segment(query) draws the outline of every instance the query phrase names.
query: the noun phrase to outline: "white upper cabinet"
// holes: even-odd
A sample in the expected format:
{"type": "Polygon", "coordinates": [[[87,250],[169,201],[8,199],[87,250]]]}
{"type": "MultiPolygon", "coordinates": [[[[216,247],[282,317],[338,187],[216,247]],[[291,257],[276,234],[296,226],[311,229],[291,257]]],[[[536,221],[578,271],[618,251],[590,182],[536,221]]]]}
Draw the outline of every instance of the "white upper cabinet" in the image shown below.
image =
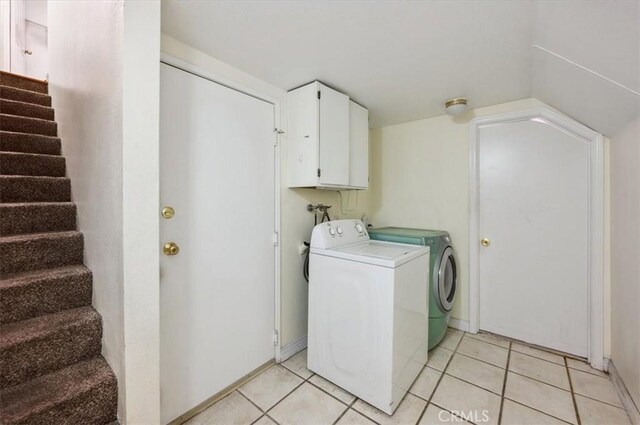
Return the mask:
{"type": "Polygon", "coordinates": [[[288,152],[289,187],[315,187],[340,189],[355,188],[366,188],[368,184],[368,111],[350,100],[347,96],[317,81],[291,91],[288,95],[289,123],[288,152]]]}

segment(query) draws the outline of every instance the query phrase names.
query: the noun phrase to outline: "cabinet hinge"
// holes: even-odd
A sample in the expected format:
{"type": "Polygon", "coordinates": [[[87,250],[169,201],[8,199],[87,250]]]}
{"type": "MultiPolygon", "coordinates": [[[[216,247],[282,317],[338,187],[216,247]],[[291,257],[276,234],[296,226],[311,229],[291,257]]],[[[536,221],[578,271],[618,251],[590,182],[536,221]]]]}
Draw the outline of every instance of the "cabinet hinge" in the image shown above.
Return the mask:
{"type": "Polygon", "coordinates": [[[274,346],[277,346],[279,342],[279,335],[277,330],[274,330],[273,333],[273,338],[274,346]]]}
{"type": "Polygon", "coordinates": [[[321,177],[321,170],[319,167],[317,170],[317,176],[320,177],[321,177]]]}
{"type": "Polygon", "coordinates": [[[274,146],[278,146],[279,142],[279,136],[285,133],[284,131],[276,128],[274,128],[274,146]]]}
{"type": "Polygon", "coordinates": [[[321,99],[321,91],[317,91],[317,98],[320,99],[321,99]]]}
{"type": "Polygon", "coordinates": [[[274,246],[278,246],[279,242],[279,236],[278,232],[274,232],[273,235],[273,244],[274,246]]]}

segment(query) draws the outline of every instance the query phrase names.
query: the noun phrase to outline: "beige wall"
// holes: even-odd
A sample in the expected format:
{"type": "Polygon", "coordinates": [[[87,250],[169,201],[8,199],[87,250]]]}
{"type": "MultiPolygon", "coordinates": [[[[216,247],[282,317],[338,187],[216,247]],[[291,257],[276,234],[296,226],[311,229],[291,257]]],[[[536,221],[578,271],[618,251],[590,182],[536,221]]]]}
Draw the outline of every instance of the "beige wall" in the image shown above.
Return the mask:
{"type": "Polygon", "coordinates": [[[307,333],[307,284],[302,275],[302,268],[304,257],[298,254],[298,245],[309,240],[313,224],[313,216],[305,210],[309,203],[315,204],[320,203],[332,205],[330,212],[332,219],[359,217],[367,210],[367,192],[362,190],[358,194],[358,203],[355,207],[355,193],[352,193],[350,206],[346,205],[347,191],[342,192],[345,196],[345,209],[351,207],[353,211],[341,214],[339,197],[336,191],[308,189],[288,189],[287,184],[287,141],[286,134],[287,126],[286,91],[276,87],[186,45],[166,35],[162,35],[161,49],[163,53],[191,64],[245,88],[278,100],[280,104],[281,114],[280,128],[285,130],[285,134],[281,137],[280,151],[281,165],[281,288],[281,341],[284,346],[305,337],[307,333]]]}
{"type": "Polygon", "coordinates": [[[465,321],[469,320],[469,289],[468,285],[469,265],[469,163],[469,121],[475,117],[514,111],[543,105],[533,98],[494,106],[476,109],[464,116],[454,118],[447,115],[371,130],[371,184],[370,205],[371,223],[378,227],[390,225],[408,227],[442,229],[450,232],[460,263],[460,288],[451,316],[465,321]]]}
{"type": "Polygon", "coordinates": [[[640,195],[640,118],[636,120],[611,138],[611,226],[612,230],[611,275],[612,312],[611,323],[611,357],[637,407],[640,408],[640,195]]]}
{"type": "MultiPolygon", "coordinates": [[[[371,223],[379,227],[389,225],[410,227],[443,229],[450,232],[461,264],[460,271],[460,288],[451,317],[465,321],[469,321],[469,224],[470,218],[469,193],[469,121],[473,118],[543,106],[542,102],[531,98],[472,110],[462,117],[453,118],[447,115],[390,126],[372,130],[370,134],[371,150],[371,186],[369,204],[371,223]]],[[[609,271],[608,250],[609,246],[608,217],[608,140],[605,139],[605,297],[605,357],[609,352],[609,271]]]]}

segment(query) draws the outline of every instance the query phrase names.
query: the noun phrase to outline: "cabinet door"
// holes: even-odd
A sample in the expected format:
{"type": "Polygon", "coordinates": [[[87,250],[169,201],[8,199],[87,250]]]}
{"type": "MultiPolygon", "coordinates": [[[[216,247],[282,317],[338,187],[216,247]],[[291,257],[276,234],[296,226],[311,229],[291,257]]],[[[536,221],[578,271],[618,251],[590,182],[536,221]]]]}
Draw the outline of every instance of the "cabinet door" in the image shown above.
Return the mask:
{"type": "Polygon", "coordinates": [[[318,153],[319,155],[318,124],[319,110],[318,89],[317,84],[313,83],[289,92],[288,97],[289,125],[287,139],[287,148],[289,160],[289,187],[314,187],[318,185],[318,176],[317,170],[319,166],[318,153]]]}
{"type": "Polygon", "coordinates": [[[349,104],[350,114],[350,150],[349,154],[350,162],[350,181],[349,186],[355,188],[367,188],[369,181],[369,139],[368,110],[354,102],[350,100],[349,104]]]}
{"type": "Polygon", "coordinates": [[[320,97],[319,130],[319,164],[320,174],[319,179],[320,185],[330,185],[349,186],[349,97],[323,85],[319,84],[320,97]]]}

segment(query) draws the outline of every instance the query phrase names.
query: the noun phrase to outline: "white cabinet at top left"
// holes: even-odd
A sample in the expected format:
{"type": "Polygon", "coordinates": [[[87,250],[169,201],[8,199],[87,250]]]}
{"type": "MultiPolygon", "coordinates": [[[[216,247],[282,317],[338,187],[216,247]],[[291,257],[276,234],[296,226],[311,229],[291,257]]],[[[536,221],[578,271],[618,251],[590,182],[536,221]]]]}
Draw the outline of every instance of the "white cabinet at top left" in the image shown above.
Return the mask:
{"type": "Polygon", "coordinates": [[[313,187],[331,189],[365,189],[368,185],[368,111],[351,100],[345,95],[317,81],[288,92],[289,123],[288,154],[289,187],[313,187]]]}

